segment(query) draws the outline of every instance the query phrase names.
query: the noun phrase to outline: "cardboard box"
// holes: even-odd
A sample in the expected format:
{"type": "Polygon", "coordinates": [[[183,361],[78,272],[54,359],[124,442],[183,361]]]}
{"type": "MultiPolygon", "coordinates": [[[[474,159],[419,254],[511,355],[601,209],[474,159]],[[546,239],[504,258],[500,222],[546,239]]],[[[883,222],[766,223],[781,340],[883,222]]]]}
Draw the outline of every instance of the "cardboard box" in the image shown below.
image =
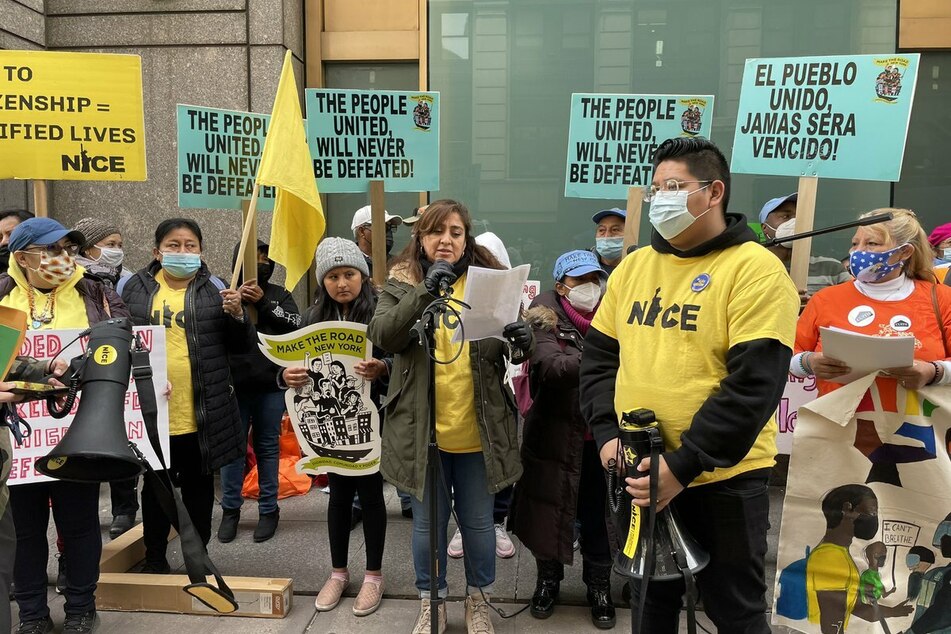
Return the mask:
{"type": "MultiPolygon", "coordinates": [[[[96,594],[96,606],[98,610],[165,612],[204,615],[220,615],[183,590],[190,582],[186,575],[162,575],[123,573],[101,573],[96,594]]],[[[234,593],[239,609],[232,613],[219,616],[228,616],[283,618],[290,612],[293,597],[292,580],[287,578],[225,577],[225,581],[234,593]]]]}
{"type": "MultiPolygon", "coordinates": [[[[124,573],[130,569],[145,558],[145,549],[142,524],[140,522],[128,531],[117,538],[108,542],[103,545],[100,563],[100,573],[124,573]]],[[[176,530],[170,529],[169,542],[177,537],[176,530]]]]}

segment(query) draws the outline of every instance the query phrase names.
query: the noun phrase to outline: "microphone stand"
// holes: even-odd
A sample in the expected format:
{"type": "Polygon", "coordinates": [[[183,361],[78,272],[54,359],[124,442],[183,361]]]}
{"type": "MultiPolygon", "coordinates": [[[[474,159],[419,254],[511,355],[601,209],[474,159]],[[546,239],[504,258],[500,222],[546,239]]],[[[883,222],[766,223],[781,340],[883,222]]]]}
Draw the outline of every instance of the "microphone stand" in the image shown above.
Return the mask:
{"type": "Polygon", "coordinates": [[[887,212],[885,213],[876,215],[850,222],[825,228],[801,233],[779,239],[776,238],[770,239],[762,243],[763,246],[768,247],[779,245],[785,246],[784,243],[804,238],[816,236],[860,226],[866,226],[888,221],[893,219],[893,212],[887,212]]]}
{"type": "Polygon", "coordinates": [[[440,288],[440,296],[425,308],[419,320],[411,329],[428,353],[429,377],[428,394],[429,416],[429,439],[427,453],[426,489],[429,497],[429,544],[431,633],[438,633],[438,608],[446,601],[438,596],[438,566],[439,544],[437,529],[438,517],[438,495],[440,459],[436,435],[435,381],[436,363],[435,331],[440,316],[446,312],[451,301],[470,309],[472,307],[452,297],[452,289],[449,285],[440,288]]]}

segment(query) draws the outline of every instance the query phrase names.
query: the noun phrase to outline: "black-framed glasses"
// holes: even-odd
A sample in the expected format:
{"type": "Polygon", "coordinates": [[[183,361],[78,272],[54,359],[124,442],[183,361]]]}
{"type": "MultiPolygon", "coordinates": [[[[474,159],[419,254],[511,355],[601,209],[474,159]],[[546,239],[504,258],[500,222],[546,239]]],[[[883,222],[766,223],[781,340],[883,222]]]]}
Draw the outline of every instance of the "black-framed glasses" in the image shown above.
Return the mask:
{"type": "Polygon", "coordinates": [[[21,250],[27,253],[42,254],[44,253],[51,257],[56,257],[65,251],[69,256],[76,256],[79,250],[79,245],[70,243],[63,245],[56,243],[50,245],[25,249],[21,250]]]}
{"type": "Polygon", "coordinates": [[[668,179],[660,185],[651,185],[643,197],[644,202],[651,202],[659,191],[678,192],[684,185],[693,184],[709,184],[715,181],[708,180],[682,181],[675,179],[668,179]]]}

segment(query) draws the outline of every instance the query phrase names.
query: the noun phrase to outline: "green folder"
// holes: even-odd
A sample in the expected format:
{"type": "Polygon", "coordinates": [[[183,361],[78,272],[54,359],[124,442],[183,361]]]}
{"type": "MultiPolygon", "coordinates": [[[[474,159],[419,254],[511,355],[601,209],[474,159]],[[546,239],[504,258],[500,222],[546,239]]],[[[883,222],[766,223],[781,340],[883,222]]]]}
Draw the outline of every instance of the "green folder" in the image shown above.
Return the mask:
{"type": "Polygon", "coordinates": [[[2,371],[0,375],[0,380],[5,379],[8,372],[23,343],[27,321],[26,312],[5,306],[0,306],[0,367],[2,371]]]}

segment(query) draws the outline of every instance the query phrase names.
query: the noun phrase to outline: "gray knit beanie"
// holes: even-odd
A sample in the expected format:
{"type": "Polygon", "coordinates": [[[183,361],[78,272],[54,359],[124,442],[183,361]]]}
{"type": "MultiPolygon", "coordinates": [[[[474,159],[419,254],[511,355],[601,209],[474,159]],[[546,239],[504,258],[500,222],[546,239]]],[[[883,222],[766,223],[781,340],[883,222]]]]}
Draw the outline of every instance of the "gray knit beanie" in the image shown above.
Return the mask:
{"type": "Polygon", "coordinates": [[[84,252],[90,247],[95,245],[106,237],[113,234],[121,234],[120,228],[106,220],[89,217],[79,220],[73,229],[83,234],[84,240],[80,250],[84,252]]]}
{"type": "Polygon", "coordinates": [[[364,276],[369,277],[369,270],[364,255],[353,241],[335,237],[327,237],[318,245],[315,256],[315,271],[317,279],[320,283],[329,271],[338,267],[351,267],[360,271],[364,276]]]}

